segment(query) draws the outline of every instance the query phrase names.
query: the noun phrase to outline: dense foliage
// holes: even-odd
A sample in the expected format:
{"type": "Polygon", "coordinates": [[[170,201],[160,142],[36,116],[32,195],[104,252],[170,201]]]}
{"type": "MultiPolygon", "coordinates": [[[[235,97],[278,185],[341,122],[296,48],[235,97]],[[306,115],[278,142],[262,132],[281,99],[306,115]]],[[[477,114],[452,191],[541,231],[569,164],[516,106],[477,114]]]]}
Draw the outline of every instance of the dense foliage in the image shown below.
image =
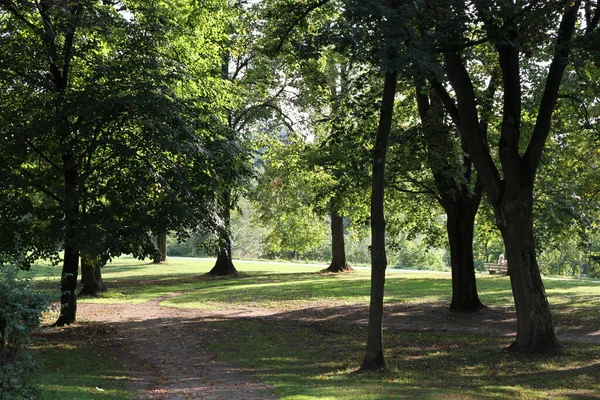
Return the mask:
{"type": "Polygon", "coordinates": [[[46,296],[35,292],[31,286],[29,281],[18,277],[15,269],[11,267],[0,267],[0,399],[4,400],[17,399],[31,399],[36,398],[37,391],[30,381],[30,376],[37,364],[27,349],[31,333],[39,327],[42,313],[47,310],[51,300],[46,296]]]}

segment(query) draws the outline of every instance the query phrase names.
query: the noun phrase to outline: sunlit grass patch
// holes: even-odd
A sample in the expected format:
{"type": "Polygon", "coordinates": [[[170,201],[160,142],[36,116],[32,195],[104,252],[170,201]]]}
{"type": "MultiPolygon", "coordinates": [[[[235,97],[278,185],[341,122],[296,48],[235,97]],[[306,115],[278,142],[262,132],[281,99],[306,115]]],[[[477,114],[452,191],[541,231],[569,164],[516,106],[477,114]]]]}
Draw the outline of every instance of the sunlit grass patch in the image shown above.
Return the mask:
{"type": "MultiPolygon", "coordinates": [[[[252,370],[257,378],[270,384],[281,399],[452,399],[543,398],[558,399],[591,398],[600,392],[600,347],[595,345],[566,343],[564,356],[557,358],[527,358],[505,352],[512,338],[437,332],[411,332],[388,329],[384,333],[387,367],[383,372],[354,374],[364,355],[366,332],[363,326],[343,324],[343,316],[336,318],[337,311],[317,321],[310,320],[311,313],[327,307],[343,311],[346,306],[366,316],[370,289],[369,270],[361,270],[348,274],[320,274],[324,266],[247,262],[235,262],[240,274],[232,277],[213,277],[204,275],[213,267],[214,260],[170,259],[167,263],[158,265],[125,258],[116,260],[103,271],[109,291],[98,298],[79,300],[85,302],[137,304],[163,297],[162,306],[219,310],[255,307],[267,309],[269,320],[201,321],[216,331],[215,340],[208,346],[222,359],[252,370]]],[[[386,307],[402,304],[408,312],[446,307],[451,298],[451,275],[442,273],[390,271],[386,280],[385,299],[386,307]]],[[[545,280],[547,293],[556,321],[563,326],[600,327],[600,317],[597,313],[600,283],[566,280],[545,280]]],[[[97,373],[82,369],[83,383],[60,384],[71,372],[69,359],[59,360],[51,345],[43,355],[68,365],[55,370],[43,369],[51,378],[43,380],[45,391],[56,398],[127,398],[120,369],[98,372],[106,382],[92,386],[88,377],[97,373]]],[[[514,308],[509,278],[481,274],[477,276],[480,298],[491,308],[511,312],[514,308]]],[[[36,276],[36,285],[58,291],[57,269],[47,268],[36,276]]],[[[93,355],[94,343],[74,341],[73,348],[64,347],[65,358],[75,352],[93,355]]],[[[86,361],[72,356],[80,365],[86,361]]]]}
{"type": "Polygon", "coordinates": [[[257,377],[274,386],[275,393],[283,399],[380,399],[384,398],[397,399],[409,398],[430,399],[464,399],[531,398],[572,399],[600,392],[600,346],[570,344],[566,347],[564,356],[551,358],[543,357],[530,358],[508,353],[504,349],[511,339],[475,335],[386,331],[385,335],[387,367],[384,371],[358,374],[354,373],[361,361],[364,350],[366,335],[365,328],[333,325],[327,327],[279,321],[246,321],[240,322],[216,322],[218,331],[243,333],[238,335],[225,335],[210,347],[225,360],[241,364],[255,373],[257,377]]]}

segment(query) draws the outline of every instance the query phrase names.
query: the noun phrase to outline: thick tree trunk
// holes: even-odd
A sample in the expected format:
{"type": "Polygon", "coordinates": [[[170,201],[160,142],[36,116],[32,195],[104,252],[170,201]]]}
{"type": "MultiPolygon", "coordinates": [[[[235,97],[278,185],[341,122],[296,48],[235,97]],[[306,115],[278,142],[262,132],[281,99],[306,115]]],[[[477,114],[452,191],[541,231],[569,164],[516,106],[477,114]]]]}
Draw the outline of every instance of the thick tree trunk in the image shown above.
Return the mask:
{"type": "Polygon", "coordinates": [[[231,252],[224,249],[220,249],[217,258],[216,262],[213,268],[208,273],[208,275],[224,276],[227,275],[236,275],[237,271],[232,261],[231,252]]]}
{"type": "Polygon", "coordinates": [[[560,353],[561,349],[556,336],[549,307],[535,254],[535,244],[533,230],[532,208],[533,200],[532,188],[521,189],[516,195],[507,194],[500,203],[500,208],[497,212],[497,223],[504,240],[510,278],[517,316],[517,336],[515,341],[508,349],[529,354],[539,354],[556,355],[560,353]]]}
{"type": "Polygon", "coordinates": [[[83,296],[87,296],[96,297],[102,292],[106,290],[103,285],[101,273],[101,262],[89,262],[85,257],[81,257],[81,268],[83,284],[83,287],[78,294],[79,297],[83,296]]]}
{"type": "Polygon", "coordinates": [[[237,271],[232,261],[231,237],[230,228],[230,219],[229,196],[228,193],[224,202],[225,204],[223,211],[223,215],[224,225],[221,230],[220,234],[218,254],[216,262],[213,268],[208,273],[208,275],[215,275],[219,276],[232,275],[237,275],[237,271]]]}
{"type": "Polygon", "coordinates": [[[344,236],[343,217],[339,215],[336,211],[331,211],[331,226],[332,248],[332,261],[329,267],[324,271],[337,273],[340,272],[352,271],[352,269],[346,260],[344,236]]]}
{"type": "Polygon", "coordinates": [[[367,346],[365,354],[360,370],[377,370],[385,367],[385,363],[383,351],[383,305],[385,278],[385,273],[387,266],[387,261],[385,245],[385,226],[384,203],[385,175],[385,166],[393,116],[394,100],[397,82],[397,73],[388,72],[385,77],[385,81],[373,162],[371,205],[371,232],[372,236],[371,249],[371,287],[367,346]]]}
{"type": "Polygon", "coordinates": [[[79,262],[79,247],[78,232],[79,208],[78,185],[78,169],[74,153],[64,153],[63,158],[64,184],[63,210],[65,217],[65,245],[63,266],[61,276],[61,294],[60,299],[61,307],[60,316],[53,326],[64,326],[76,322],[76,296],[77,278],[79,262]]]}
{"type": "Polygon", "coordinates": [[[468,156],[459,157],[463,149],[457,149],[453,143],[451,132],[444,121],[445,114],[440,100],[437,95],[432,91],[429,96],[422,91],[425,86],[423,82],[418,82],[416,86],[416,96],[419,112],[424,130],[428,156],[428,164],[433,174],[439,201],[446,212],[447,218],[446,226],[450,248],[452,279],[452,300],[449,308],[454,311],[474,311],[484,307],[478,297],[473,256],[473,238],[475,217],[481,200],[483,188],[478,180],[472,190],[471,187],[474,176],[471,172],[473,166],[468,156]]]}
{"type": "MultiPolygon", "coordinates": [[[[510,346],[511,350],[532,354],[558,354],[560,350],[536,259],[533,230],[533,190],[536,173],[552,123],[552,115],[556,105],[563,76],[569,61],[573,38],[580,10],[581,0],[576,0],[566,5],[556,36],[552,60],[549,66],[533,129],[527,142],[522,141],[522,86],[520,63],[522,57],[519,46],[520,34],[526,32],[526,27],[517,25],[505,30],[507,37],[494,35],[498,32],[491,19],[484,24],[495,47],[502,73],[503,88],[501,137],[498,143],[498,152],[502,167],[501,174],[494,157],[491,153],[485,132],[479,128],[478,100],[462,54],[450,52],[445,53],[446,71],[458,101],[457,107],[442,85],[437,85],[447,109],[463,133],[469,153],[485,187],[486,193],[495,210],[497,223],[505,243],[510,279],[517,312],[517,340],[510,346]],[[525,142],[527,145],[525,151],[521,151],[525,142]]],[[[474,6],[481,15],[486,15],[489,10],[483,1],[474,6]]],[[[510,2],[505,7],[514,7],[510,2]]]]}
{"type": "Polygon", "coordinates": [[[156,244],[159,254],[157,254],[154,260],[154,264],[155,263],[165,262],[167,259],[167,232],[165,231],[159,233],[156,238],[156,244]]]}
{"type": "Polygon", "coordinates": [[[481,302],[478,296],[473,258],[473,246],[474,224],[476,209],[474,210],[458,210],[458,212],[453,212],[447,213],[447,229],[450,247],[452,280],[452,300],[450,306],[450,310],[457,311],[475,311],[485,307],[481,302]]]}

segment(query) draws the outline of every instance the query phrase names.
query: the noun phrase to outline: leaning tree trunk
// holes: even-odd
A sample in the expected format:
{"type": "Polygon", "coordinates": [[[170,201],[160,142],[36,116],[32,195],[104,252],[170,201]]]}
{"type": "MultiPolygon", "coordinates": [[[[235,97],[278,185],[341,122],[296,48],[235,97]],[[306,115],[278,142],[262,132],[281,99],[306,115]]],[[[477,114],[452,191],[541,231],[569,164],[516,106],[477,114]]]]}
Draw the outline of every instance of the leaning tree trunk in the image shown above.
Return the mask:
{"type": "Polygon", "coordinates": [[[469,207],[459,207],[455,210],[447,213],[447,229],[450,248],[452,280],[452,298],[450,306],[450,310],[457,311],[475,311],[485,307],[481,302],[478,295],[473,257],[473,247],[474,223],[477,207],[467,208],[469,207]]]}
{"type": "Polygon", "coordinates": [[[498,226],[503,236],[508,264],[508,268],[517,315],[517,338],[508,349],[524,353],[556,355],[560,353],[561,349],[556,336],[548,303],[536,258],[532,213],[533,197],[531,184],[531,188],[522,189],[516,194],[507,193],[501,202],[497,215],[498,226]]]}
{"type": "Polygon", "coordinates": [[[64,326],[76,322],[76,292],[79,257],[79,245],[77,227],[78,229],[79,211],[78,180],[79,175],[75,155],[70,152],[63,154],[64,187],[63,210],[65,217],[65,239],[64,258],[60,284],[61,290],[60,302],[61,304],[60,316],[53,326],[64,326]]]}
{"type": "Polygon", "coordinates": [[[324,271],[337,273],[340,272],[352,271],[352,269],[346,260],[344,236],[343,217],[339,215],[337,211],[331,211],[331,226],[332,248],[332,261],[329,267],[324,271]]]}
{"type": "Polygon", "coordinates": [[[385,224],[384,205],[385,167],[388,145],[393,116],[394,101],[398,76],[397,73],[388,72],[385,77],[385,81],[373,162],[371,205],[371,232],[372,236],[371,249],[371,287],[367,344],[365,356],[359,370],[377,370],[385,367],[385,363],[383,351],[383,305],[385,278],[385,271],[387,267],[387,261],[385,245],[385,224]]]}

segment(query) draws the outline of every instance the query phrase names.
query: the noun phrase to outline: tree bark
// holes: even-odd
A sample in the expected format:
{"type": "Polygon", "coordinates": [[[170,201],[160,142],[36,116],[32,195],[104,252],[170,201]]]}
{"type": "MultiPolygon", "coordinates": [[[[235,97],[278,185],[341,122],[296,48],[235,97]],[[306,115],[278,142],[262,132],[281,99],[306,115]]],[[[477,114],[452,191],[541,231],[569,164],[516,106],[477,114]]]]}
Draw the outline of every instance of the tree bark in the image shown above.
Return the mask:
{"type": "Polygon", "coordinates": [[[237,275],[237,271],[232,261],[231,237],[230,224],[230,194],[226,193],[224,196],[223,207],[223,211],[222,209],[224,223],[219,232],[218,254],[216,262],[213,268],[208,273],[208,275],[215,275],[219,276],[232,275],[237,275]]]}
{"type": "Polygon", "coordinates": [[[167,259],[167,232],[165,231],[159,233],[156,238],[156,244],[159,254],[157,254],[154,260],[154,264],[155,263],[165,262],[167,259]]]}
{"type": "Polygon", "coordinates": [[[332,248],[332,261],[328,268],[324,271],[336,273],[351,271],[353,270],[347,262],[346,258],[344,236],[343,217],[339,215],[337,211],[331,211],[331,226],[332,248]]]}
{"type": "Polygon", "coordinates": [[[76,322],[76,294],[77,278],[79,262],[79,244],[78,235],[79,207],[78,184],[79,174],[75,154],[71,152],[66,152],[63,156],[64,190],[63,204],[62,205],[65,218],[65,242],[63,266],[61,276],[61,294],[60,298],[61,308],[60,315],[54,326],[64,326],[76,322]]]}
{"type": "Polygon", "coordinates": [[[385,234],[384,198],[385,180],[385,166],[393,116],[394,103],[398,76],[396,72],[388,72],[385,76],[384,88],[373,162],[371,205],[371,232],[372,236],[371,249],[371,286],[367,345],[365,355],[360,370],[377,370],[385,367],[385,363],[383,351],[383,305],[385,278],[385,272],[387,265],[385,234]]]}
{"type": "Polygon", "coordinates": [[[103,284],[101,273],[102,261],[89,260],[85,257],[81,257],[81,268],[83,284],[83,287],[77,295],[79,297],[86,296],[97,297],[102,292],[106,290],[103,284]]]}
{"type": "Polygon", "coordinates": [[[509,350],[530,354],[558,355],[562,350],[556,337],[551,314],[536,258],[535,251],[532,210],[533,200],[533,183],[528,187],[524,187],[516,193],[507,193],[500,205],[497,214],[497,224],[503,236],[508,264],[508,268],[517,316],[517,339],[510,345],[509,350]]]}
{"type": "Polygon", "coordinates": [[[473,248],[474,222],[477,209],[457,207],[457,210],[451,211],[447,211],[447,229],[450,247],[452,280],[452,298],[450,306],[450,310],[457,311],[475,311],[485,307],[481,302],[478,295],[473,257],[473,248]]]}
{"type": "Polygon", "coordinates": [[[102,269],[106,263],[106,261],[102,261],[104,262],[98,264],[94,266],[95,279],[98,284],[100,293],[101,292],[105,292],[108,290],[107,289],[103,281],[102,273],[102,269]]]}
{"type": "Polygon", "coordinates": [[[416,86],[416,98],[427,147],[428,163],[434,177],[438,200],[446,212],[447,218],[446,225],[450,247],[452,280],[452,298],[449,310],[458,311],[475,311],[484,307],[478,296],[473,257],[473,241],[475,217],[481,200],[483,188],[478,180],[471,189],[473,177],[470,157],[459,157],[464,150],[456,147],[452,142],[451,131],[445,124],[443,107],[438,97],[433,92],[428,95],[422,91],[425,87],[424,82],[418,82],[416,86]]]}

